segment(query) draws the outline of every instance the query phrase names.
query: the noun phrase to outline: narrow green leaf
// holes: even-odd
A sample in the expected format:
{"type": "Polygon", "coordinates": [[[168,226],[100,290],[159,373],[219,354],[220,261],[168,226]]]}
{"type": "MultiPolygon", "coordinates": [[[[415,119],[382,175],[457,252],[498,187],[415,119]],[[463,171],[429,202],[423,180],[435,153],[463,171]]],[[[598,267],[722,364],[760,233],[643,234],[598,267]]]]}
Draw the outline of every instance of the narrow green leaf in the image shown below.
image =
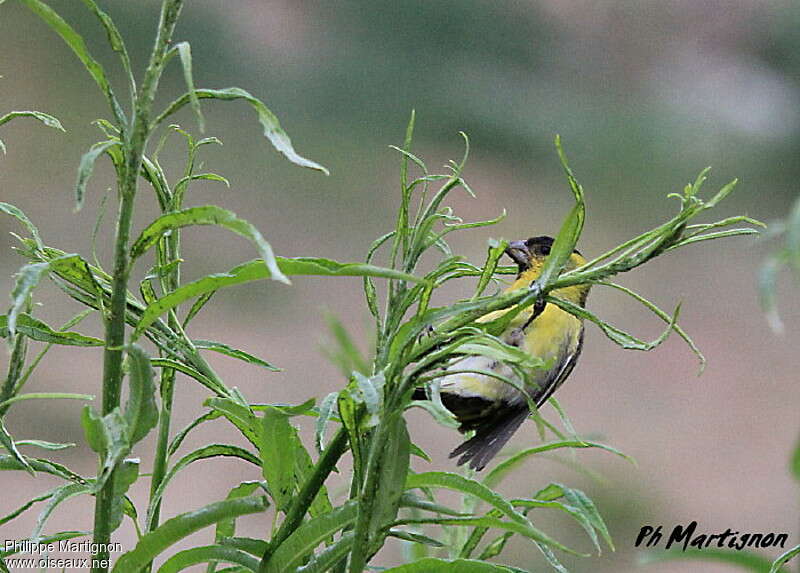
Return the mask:
{"type": "MultiPolygon", "coordinates": [[[[101,346],[105,343],[100,339],[83,335],[76,332],[66,331],[56,331],[43,322],[25,313],[21,313],[17,315],[15,330],[33,340],[54,344],[86,347],[101,346]]],[[[8,323],[8,317],[5,315],[0,315],[0,338],[5,338],[9,336],[8,323]]]]}
{"type": "MultiPolygon", "coordinates": [[[[139,323],[133,333],[133,339],[137,338],[163,314],[187,300],[232,285],[270,278],[272,275],[262,260],[254,260],[238,266],[227,273],[211,274],[186,284],[167,294],[146,308],[139,323]]],[[[422,279],[394,270],[358,263],[341,263],[327,259],[311,258],[301,258],[291,259],[276,257],[277,263],[284,275],[292,276],[307,275],[330,276],[373,276],[387,278],[398,278],[418,282],[422,279]]]]}
{"type": "Polygon", "coordinates": [[[196,117],[201,134],[205,131],[205,121],[202,113],[199,99],[195,90],[192,69],[192,62],[191,49],[188,42],[181,42],[175,45],[173,49],[177,49],[181,62],[191,108],[196,117]]]}
{"type": "Polygon", "coordinates": [[[103,141],[93,144],[91,148],[82,156],[79,164],[77,180],[75,188],[76,192],[76,204],[75,211],[82,209],[87,183],[93,172],[95,162],[101,155],[105,153],[111,148],[117,146],[121,146],[121,142],[116,138],[111,140],[103,141]]]}
{"type": "Polygon", "coordinates": [[[192,341],[196,348],[208,350],[220,353],[230,357],[238,359],[251,364],[257,365],[274,372],[279,372],[283,370],[275,366],[264,360],[239,349],[235,349],[223,343],[219,342],[203,340],[194,340],[192,341]]]}
{"type": "Polygon", "coordinates": [[[134,344],[127,346],[127,352],[130,368],[129,376],[130,388],[129,398],[124,410],[124,414],[128,427],[130,444],[132,445],[142,440],[158,422],[159,414],[155,399],[156,390],[153,379],[154,375],[149,357],[142,348],[134,344]]]}
{"type": "Polygon", "coordinates": [[[270,278],[289,284],[288,278],[283,274],[276,261],[271,247],[258,230],[248,222],[237,217],[234,213],[214,205],[209,205],[189,208],[164,214],[147,227],[134,242],[131,248],[131,257],[136,258],[140,256],[157,242],[165,232],[193,225],[213,225],[225,228],[250,240],[256,245],[263,260],[269,272],[270,278]]]}
{"type": "Polygon", "coordinates": [[[83,64],[105,96],[119,124],[125,124],[125,117],[115,97],[112,89],[108,81],[103,68],[90,54],[81,35],[76,32],[67,22],[45,3],[38,0],[21,0],[25,5],[38,16],[59,35],[83,64]]]}
{"type": "Polygon", "coordinates": [[[337,532],[352,524],[356,518],[358,505],[356,501],[351,501],[342,506],[335,508],[330,512],[303,523],[275,550],[268,562],[265,573],[285,573],[294,572],[313,551],[317,546],[337,532]]]}
{"type": "Polygon", "coordinates": [[[194,532],[225,519],[233,518],[242,515],[261,512],[266,508],[265,499],[249,497],[222,501],[210,504],[200,509],[182,514],[166,521],[153,531],[140,538],[134,549],[122,555],[117,561],[113,569],[113,573],[125,573],[139,570],[173,544],[194,532]]]}
{"type": "Polygon", "coordinates": [[[792,474],[797,481],[800,481],[800,440],[799,438],[793,452],[790,464],[792,474]]]}
{"type": "MultiPolygon", "coordinates": [[[[232,87],[218,90],[208,89],[197,89],[193,91],[198,99],[243,100],[250,104],[258,116],[259,121],[263,127],[265,136],[279,152],[283,154],[288,160],[297,165],[320,171],[327,175],[329,173],[327,169],[317,163],[300,156],[294,149],[288,134],[282,129],[276,116],[268,109],[264,103],[243,89],[232,87]]],[[[169,106],[154,122],[157,125],[191,101],[191,94],[185,94],[173,102],[169,106]]]]}

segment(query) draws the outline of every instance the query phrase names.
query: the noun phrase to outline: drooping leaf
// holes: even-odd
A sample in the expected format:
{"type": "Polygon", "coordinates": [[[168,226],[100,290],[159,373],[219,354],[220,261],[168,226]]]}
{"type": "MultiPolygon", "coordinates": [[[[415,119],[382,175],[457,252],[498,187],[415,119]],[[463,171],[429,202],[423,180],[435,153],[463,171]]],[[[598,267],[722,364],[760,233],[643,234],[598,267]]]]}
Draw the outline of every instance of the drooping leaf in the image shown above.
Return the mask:
{"type": "MultiPolygon", "coordinates": [[[[264,103],[241,88],[233,87],[222,89],[196,89],[192,92],[200,99],[235,100],[243,100],[250,104],[258,116],[259,121],[263,127],[265,136],[279,152],[283,154],[288,160],[297,165],[320,171],[327,175],[329,173],[327,169],[319,164],[301,156],[296,152],[288,135],[282,128],[276,116],[268,109],[264,103]]],[[[160,124],[170,116],[191,101],[191,94],[187,93],[171,103],[165,111],[155,120],[155,124],[160,124]]]]}
{"type": "Polygon", "coordinates": [[[279,267],[276,261],[270,245],[253,225],[229,211],[214,205],[193,207],[167,213],[158,218],[144,229],[140,235],[133,243],[131,250],[131,257],[136,258],[140,256],[157,242],[164,233],[188,226],[199,225],[210,225],[219,226],[246,238],[252,241],[257,247],[271,278],[289,284],[288,280],[279,267]]]}
{"type": "Polygon", "coordinates": [[[77,182],[75,187],[76,191],[76,204],[75,211],[82,209],[87,183],[92,174],[96,160],[102,155],[107,152],[113,147],[122,145],[118,139],[113,139],[95,143],[81,158],[78,170],[77,182]]]}
{"type": "Polygon", "coordinates": [[[199,99],[195,90],[192,69],[192,62],[191,49],[188,42],[179,42],[174,47],[178,52],[182,65],[184,77],[188,92],[187,92],[192,110],[196,117],[198,124],[201,133],[205,131],[205,121],[202,112],[199,99]]]}

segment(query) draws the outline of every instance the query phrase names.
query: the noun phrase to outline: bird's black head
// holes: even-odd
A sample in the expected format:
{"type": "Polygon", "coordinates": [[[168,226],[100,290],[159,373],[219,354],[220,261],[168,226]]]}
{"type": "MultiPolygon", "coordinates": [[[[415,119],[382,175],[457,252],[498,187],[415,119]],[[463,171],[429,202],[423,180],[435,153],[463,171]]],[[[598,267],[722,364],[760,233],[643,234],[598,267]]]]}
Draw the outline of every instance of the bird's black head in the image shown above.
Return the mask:
{"type": "MultiPolygon", "coordinates": [[[[540,262],[549,255],[554,241],[553,237],[545,236],[536,236],[523,241],[516,241],[510,242],[505,252],[518,266],[520,273],[530,268],[535,260],[540,262]]],[[[580,255],[579,251],[575,250],[574,252],[580,255]]]]}

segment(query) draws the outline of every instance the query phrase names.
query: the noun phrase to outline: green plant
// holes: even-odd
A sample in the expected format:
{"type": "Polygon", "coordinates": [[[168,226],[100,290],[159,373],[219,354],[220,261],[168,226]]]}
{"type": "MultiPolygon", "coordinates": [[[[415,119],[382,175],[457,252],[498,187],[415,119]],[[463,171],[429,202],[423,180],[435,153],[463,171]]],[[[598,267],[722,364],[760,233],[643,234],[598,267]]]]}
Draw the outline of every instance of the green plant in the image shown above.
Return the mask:
{"type": "MultiPolygon", "coordinates": [[[[12,349],[8,375],[2,387],[0,415],[21,400],[45,397],[87,399],[80,395],[20,393],[33,370],[53,343],[104,348],[101,411],[86,407],[81,415],[87,443],[98,455],[98,475],[86,478],[55,462],[21,453],[20,446],[58,448],[64,445],[15,440],[3,425],[0,438],[8,453],[0,457],[0,469],[45,472],[62,478],[66,484],[27,501],[0,522],[7,522],[39,502],[46,502],[31,538],[37,540],[71,539],[88,533],[67,531],[43,535],[47,519],[61,502],[78,495],[95,496],[94,542],[106,545],[126,515],[139,532],[138,543],[112,564],[115,572],[147,571],[173,544],[201,528],[215,525],[214,543],[174,553],[158,569],[172,572],[204,562],[212,573],[221,562],[233,564],[224,571],[362,571],[390,537],[409,545],[412,561],[392,571],[510,571],[516,568],[488,563],[514,534],[530,539],[555,569],[564,571],[553,550],[575,552],[534,526],[530,516],[548,508],[566,512],[583,528],[599,551],[601,537],[611,546],[610,535],[596,507],[582,492],[564,485],[546,484],[530,498],[506,499],[493,489],[509,471],[537,453],[558,449],[600,448],[622,455],[613,448],[577,437],[563,409],[553,401],[565,430],[535,414],[542,439],[552,433],[554,440],[523,450],[499,464],[481,480],[470,474],[411,471],[410,456],[428,457],[410,438],[403,413],[410,407],[423,407],[446,425],[451,417],[436,398],[435,382],[451,359],[474,354],[497,357],[522,374],[537,363],[496,337],[515,313],[541,302],[553,304],[594,323],[622,348],[652,350],[673,330],[705,361],[676,319],[641,296],[609,279],[667,252],[699,241],[757,232],[751,228],[727,228],[741,222],[758,223],[745,217],[730,217],[714,223],[689,224],[693,218],[716,206],[735,186],[731,182],[705,203],[698,195],[707,172],[677,195],[681,207],[675,217],[565,274],[561,268],[580,237],[585,215],[584,194],[556,143],[575,204],[564,221],[545,268],[531,290],[484,296],[489,284],[515,270],[497,265],[507,243],[492,240],[483,266],[474,265],[453,254],[445,239],[449,233],[490,226],[503,218],[464,224],[444,202],[455,188],[472,192],[461,175],[468,153],[445,174],[432,174],[411,151],[413,116],[401,149],[400,200],[396,228],[372,243],[364,263],[343,263],[321,258],[275,256],[268,242],[253,225],[216,205],[185,207],[187,189],[198,178],[228,183],[221,175],[198,171],[197,154],[216,138],[197,138],[167,121],[179,108],[192,107],[202,131],[201,99],[243,100],[253,108],[268,140],[293,163],[325,172],[321,166],[298,155],[273,114],[262,102],[240,88],[195,89],[189,45],[171,41],[183,1],[164,0],[154,46],[140,86],[135,80],[123,40],[110,17],[92,0],[82,1],[103,27],[128,79],[131,107],[126,113],[101,68],[73,28],[41,0],[21,0],[57,32],[83,63],[110,105],[112,120],[96,121],[105,138],[91,146],[81,160],[75,193],[80,208],[95,161],[108,156],[116,172],[118,209],[112,269],[46,245],[38,230],[19,208],[3,203],[0,210],[19,220],[29,236],[20,240],[19,253],[30,261],[19,271],[9,311],[0,321],[0,332],[12,349]],[[222,343],[190,338],[186,328],[219,288],[267,278],[283,282],[304,275],[363,277],[366,305],[375,321],[375,349],[368,358],[359,354],[343,327],[336,330],[339,347],[335,352],[348,380],[345,387],[316,404],[313,399],[299,405],[255,404],[223,381],[203,357],[205,352],[217,352],[274,371],[271,363],[222,343]],[[222,456],[238,458],[257,467],[261,475],[234,487],[227,498],[161,522],[160,509],[167,485],[194,461],[222,456]],[[634,297],[668,324],[662,335],[652,342],[643,341],[550,294],[557,288],[582,283],[610,286],[634,297]],[[181,280],[181,229],[190,225],[217,225],[252,241],[261,258],[187,283],[181,280]],[[32,290],[47,276],[67,294],[88,308],[60,328],[52,328],[32,315],[32,290]],[[205,411],[178,433],[170,426],[178,373],[200,383],[210,392],[205,411]],[[216,419],[225,419],[241,432],[248,447],[213,443],[177,457],[186,436],[197,426],[216,419]],[[149,498],[142,514],[126,492],[139,477],[139,461],[128,457],[135,445],[156,429],[149,498]],[[182,65],[188,91],[159,114],[153,113],[154,98],[165,66],[177,55],[182,65]],[[162,214],[132,238],[133,200],[142,182],[152,191],[162,214]],[[188,158],[181,178],[171,182],[158,159],[170,133],[186,141],[188,158]],[[445,307],[429,306],[441,285],[460,278],[478,279],[474,297],[445,307]],[[263,539],[235,537],[235,520],[241,515],[263,512],[271,506],[274,527],[263,539]],[[348,450],[354,468],[347,500],[332,500],[325,483],[348,450]],[[318,455],[315,460],[300,439],[293,417],[316,417],[318,455]],[[70,330],[94,311],[105,321],[102,341],[70,330]],[[150,252],[154,259],[135,296],[130,285],[131,268],[150,252]],[[454,490],[465,496],[461,509],[446,507],[433,496],[436,489],[454,490]],[[434,402],[412,401],[413,388],[425,383],[434,385],[434,402]],[[476,322],[483,314],[509,308],[502,318],[486,323],[476,322]],[[26,359],[30,342],[46,345],[32,361],[26,359]],[[385,268],[372,263],[382,247],[389,249],[385,268]],[[147,145],[160,128],[165,130],[156,146],[147,145]],[[442,528],[446,539],[435,539],[429,528],[442,528]],[[339,425],[326,444],[326,430],[332,422],[339,425]],[[128,401],[120,401],[126,376],[128,401]],[[420,271],[422,260],[434,270],[420,271]],[[387,280],[380,290],[374,279],[387,280]]],[[[100,550],[92,570],[109,571],[108,552],[100,550]]],[[[35,112],[23,112],[58,127],[54,119],[35,112]]]]}

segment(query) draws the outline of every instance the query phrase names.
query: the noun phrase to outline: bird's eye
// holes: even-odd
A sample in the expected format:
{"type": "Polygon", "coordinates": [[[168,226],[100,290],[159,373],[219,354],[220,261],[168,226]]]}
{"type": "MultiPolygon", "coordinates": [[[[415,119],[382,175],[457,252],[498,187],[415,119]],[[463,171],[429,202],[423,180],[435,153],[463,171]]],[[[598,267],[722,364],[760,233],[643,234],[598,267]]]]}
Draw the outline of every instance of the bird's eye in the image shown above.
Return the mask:
{"type": "Polygon", "coordinates": [[[546,245],[540,245],[538,249],[539,253],[543,256],[545,256],[549,255],[551,250],[550,246],[546,245]]]}

